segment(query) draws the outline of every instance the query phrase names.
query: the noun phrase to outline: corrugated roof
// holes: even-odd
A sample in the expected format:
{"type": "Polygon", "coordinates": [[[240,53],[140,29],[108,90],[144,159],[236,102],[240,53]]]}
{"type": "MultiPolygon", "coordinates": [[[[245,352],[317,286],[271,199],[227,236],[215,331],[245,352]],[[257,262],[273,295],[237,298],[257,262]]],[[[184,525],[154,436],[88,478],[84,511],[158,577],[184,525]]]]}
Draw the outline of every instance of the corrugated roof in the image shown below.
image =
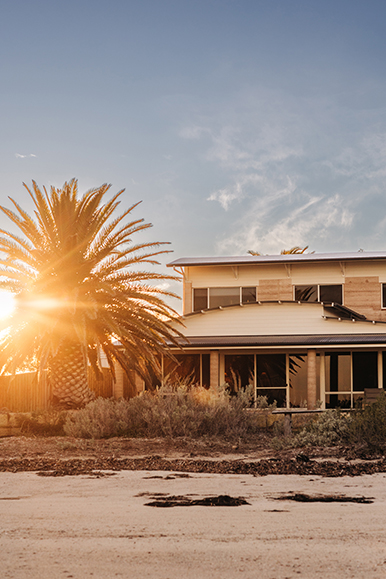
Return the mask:
{"type": "Polygon", "coordinates": [[[354,335],[350,334],[334,335],[304,335],[248,336],[201,336],[189,337],[187,342],[180,339],[178,341],[184,349],[189,348],[210,348],[239,347],[249,347],[270,346],[274,347],[287,346],[305,346],[309,347],[316,346],[339,346],[358,345],[369,346],[377,344],[382,345],[386,345],[386,333],[384,334],[358,334],[354,335]]]}
{"type": "Polygon", "coordinates": [[[386,260],[386,251],[370,252],[363,252],[359,251],[357,252],[321,253],[278,255],[268,255],[254,256],[250,255],[240,256],[197,257],[186,257],[180,258],[168,264],[169,267],[194,266],[229,265],[237,266],[238,265],[252,265],[278,263],[284,264],[314,262],[340,262],[360,260],[386,260]]]}

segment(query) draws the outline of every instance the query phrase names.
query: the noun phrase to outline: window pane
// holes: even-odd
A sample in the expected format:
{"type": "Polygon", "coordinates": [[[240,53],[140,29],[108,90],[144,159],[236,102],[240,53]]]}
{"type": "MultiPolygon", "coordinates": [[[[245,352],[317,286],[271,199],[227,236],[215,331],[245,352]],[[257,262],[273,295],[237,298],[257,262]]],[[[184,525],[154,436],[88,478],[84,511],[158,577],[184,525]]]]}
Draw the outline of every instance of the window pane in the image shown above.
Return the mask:
{"type": "Polygon", "coordinates": [[[377,352],[353,352],[353,391],[362,391],[366,388],[377,388],[378,386],[377,352]]]}
{"type": "Polygon", "coordinates": [[[235,393],[249,385],[254,383],[254,356],[253,355],[225,355],[225,381],[229,386],[230,393],[235,393]]]}
{"type": "Polygon", "coordinates": [[[165,358],[164,361],[164,383],[170,385],[176,385],[184,383],[195,384],[200,384],[200,354],[179,354],[175,355],[176,361],[165,358]]]}
{"type": "Polygon", "coordinates": [[[386,284],[382,284],[382,307],[386,308],[386,284]]]}
{"type": "Polygon", "coordinates": [[[194,311],[200,311],[204,309],[207,309],[208,305],[207,304],[207,288],[197,288],[193,290],[194,300],[194,311]]]}
{"type": "Polygon", "coordinates": [[[316,285],[314,286],[295,286],[295,301],[317,302],[318,298],[317,291],[317,287],[316,285]]]}
{"type": "Polygon", "coordinates": [[[320,285],[320,301],[327,303],[335,303],[342,304],[342,285],[320,285]]]}
{"type": "Polygon", "coordinates": [[[201,385],[206,388],[210,388],[210,354],[202,354],[201,358],[202,360],[202,383],[201,385]]]}
{"type": "Polygon", "coordinates": [[[243,287],[242,290],[242,303],[251,303],[256,302],[256,287],[243,287]]]}
{"type": "Polygon", "coordinates": [[[326,392],[351,392],[351,358],[349,353],[329,353],[325,355],[326,373],[326,392]]]}
{"type": "Polygon", "coordinates": [[[290,405],[293,407],[304,407],[307,399],[307,353],[302,354],[294,354],[289,356],[289,367],[290,389],[290,405]]]}
{"type": "Polygon", "coordinates": [[[286,358],[285,354],[262,354],[257,356],[257,386],[260,388],[286,388],[286,358]]]}
{"type": "Polygon", "coordinates": [[[266,396],[267,398],[268,404],[272,404],[276,401],[278,407],[286,407],[286,388],[278,389],[267,389],[257,388],[257,396],[266,396]]]}
{"type": "Polygon", "coordinates": [[[240,303],[240,287],[231,287],[229,288],[209,288],[209,300],[210,308],[214,308],[220,306],[232,305],[240,303]]]}
{"type": "Polygon", "coordinates": [[[326,407],[327,409],[334,408],[350,408],[351,406],[351,395],[349,394],[326,394],[326,407]]]}

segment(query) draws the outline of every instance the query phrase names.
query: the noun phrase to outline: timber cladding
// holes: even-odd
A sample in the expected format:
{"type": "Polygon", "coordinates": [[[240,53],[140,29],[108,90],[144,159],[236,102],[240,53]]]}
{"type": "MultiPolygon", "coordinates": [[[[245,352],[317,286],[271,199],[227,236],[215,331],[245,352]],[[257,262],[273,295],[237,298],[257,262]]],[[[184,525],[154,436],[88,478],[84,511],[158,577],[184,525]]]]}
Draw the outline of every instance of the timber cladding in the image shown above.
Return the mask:
{"type": "MultiPolygon", "coordinates": [[[[51,391],[49,381],[46,373],[42,373],[39,381],[35,372],[19,373],[12,377],[11,375],[0,376],[0,410],[4,409],[9,412],[32,412],[45,410],[50,407],[51,391]]],[[[89,366],[88,373],[89,388],[95,393],[96,397],[103,396],[101,397],[109,398],[113,396],[113,379],[107,367],[102,369],[103,376],[100,380],[96,378],[91,368],[89,366]]]]}
{"type": "Polygon", "coordinates": [[[292,281],[289,279],[273,279],[269,280],[260,280],[257,289],[257,301],[276,301],[278,300],[289,301],[293,300],[293,290],[292,281]]]}
{"type": "Polygon", "coordinates": [[[378,276],[370,276],[366,277],[346,277],[344,285],[344,305],[349,308],[363,314],[368,318],[383,319],[384,315],[381,308],[381,286],[378,276]]]}

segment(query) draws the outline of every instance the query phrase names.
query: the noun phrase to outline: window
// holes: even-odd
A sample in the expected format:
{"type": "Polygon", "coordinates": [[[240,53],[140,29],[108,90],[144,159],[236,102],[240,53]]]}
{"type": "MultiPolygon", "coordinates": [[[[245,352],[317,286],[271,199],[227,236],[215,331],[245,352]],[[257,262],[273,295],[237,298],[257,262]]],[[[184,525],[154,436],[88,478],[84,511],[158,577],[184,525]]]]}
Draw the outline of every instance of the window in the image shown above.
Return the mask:
{"type": "Polygon", "coordinates": [[[242,303],[251,303],[256,302],[256,287],[243,287],[242,290],[242,303]]]}
{"type": "Polygon", "coordinates": [[[208,308],[208,295],[207,297],[208,292],[207,288],[197,288],[193,290],[193,307],[194,311],[200,311],[208,308]]]}
{"type": "Polygon", "coordinates": [[[318,286],[315,285],[311,286],[300,286],[295,286],[295,301],[318,302],[318,286]]]}
{"type": "Polygon", "coordinates": [[[215,308],[221,306],[234,305],[240,303],[240,287],[230,287],[228,288],[209,288],[209,308],[215,308]]]}
{"type": "Polygon", "coordinates": [[[386,308],[386,284],[382,284],[382,308],[386,308]]]}
{"type": "Polygon", "coordinates": [[[319,301],[327,303],[335,303],[342,304],[342,285],[319,285],[320,297],[319,301]]]}
{"type": "Polygon", "coordinates": [[[197,312],[209,308],[214,308],[222,306],[234,305],[252,303],[256,302],[256,287],[220,287],[216,288],[197,288],[193,289],[193,311],[197,312]]]}
{"type": "Polygon", "coordinates": [[[342,296],[342,285],[300,285],[295,287],[295,301],[315,302],[334,303],[342,304],[343,301],[342,296]]]}

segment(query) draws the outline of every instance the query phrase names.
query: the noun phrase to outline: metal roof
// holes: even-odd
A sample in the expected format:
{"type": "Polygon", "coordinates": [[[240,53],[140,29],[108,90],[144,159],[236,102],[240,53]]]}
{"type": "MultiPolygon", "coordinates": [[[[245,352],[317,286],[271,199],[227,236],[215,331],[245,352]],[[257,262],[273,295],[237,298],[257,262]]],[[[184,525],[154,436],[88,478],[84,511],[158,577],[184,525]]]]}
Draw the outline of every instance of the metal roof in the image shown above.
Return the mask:
{"type": "Polygon", "coordinates": [[[354,334],[331,335],[284,335],[268,336],[264,335],[246,336],[201,336],[189,337],[187,341],[180,339],[177,340],[184,349],[200,348],[204,347],[208,348],[241,347],[250,347],[269,346],[277,348],[283,346],[339,346],[358,345],[369,346],[377,344],[382,345],[386,345],[386,333],[381,334],[354,334]]]}
{"type": "Polygon", "coordinates": [[[260,265],[276,263],[283,264],[319,262],[335,262],[377,260],[386,260],[386,251],[368,252],[357,251],[359,252],[321,253],[274,255],[264,255],[254,256],[250,255],[240,256],[197,257],[186,257],[180,258],[168,264],[168,267],[197,266],[228,265],[234,266],[241,265],[260,265]]]}

